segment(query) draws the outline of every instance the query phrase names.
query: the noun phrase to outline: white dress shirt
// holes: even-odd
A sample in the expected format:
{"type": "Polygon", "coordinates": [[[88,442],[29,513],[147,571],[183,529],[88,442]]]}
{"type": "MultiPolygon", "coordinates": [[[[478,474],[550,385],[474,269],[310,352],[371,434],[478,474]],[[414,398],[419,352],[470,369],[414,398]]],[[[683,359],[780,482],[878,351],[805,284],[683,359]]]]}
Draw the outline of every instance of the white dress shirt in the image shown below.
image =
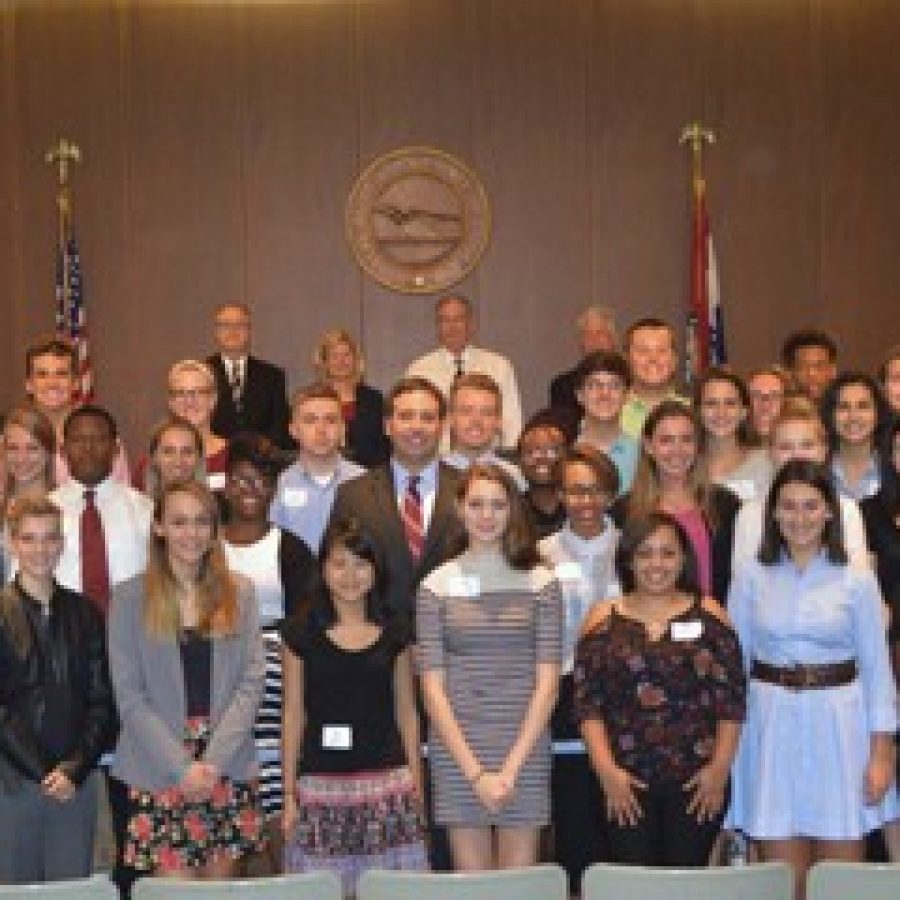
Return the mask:
{"type": "MultiPolygon", "coordinates": [[[[506,357],[490,351],[467,345],[461,353],[463,372],[481,372],[491,377],[498,385],[501,393],[502,407],[501,441],[504,447],[515,447],[522,428],[522,410],[520,394],[512,365],[506,357]]],[[[411,362],[406,375],[427,378],[447,397],[457,374],[456,361],[457,355],[441,347],[411,362]]]]}
{"type": "MultiPolygon", "coordinates": [[[[107,559],[111,586],[121,583],[146,569],[147,548],[153,515],[153,503],[147,496],[109,477],[95,487],[95,501],[102,521],[107,550],[107,559]]],[[[60,585],[81,592],[82,586],[80,531],[81,516],[85,506],[84,493],[86,489],[82,483],[71,480],[50,492],[49,498],[62,510],[64,549],[55,573],[60,585]]]]}

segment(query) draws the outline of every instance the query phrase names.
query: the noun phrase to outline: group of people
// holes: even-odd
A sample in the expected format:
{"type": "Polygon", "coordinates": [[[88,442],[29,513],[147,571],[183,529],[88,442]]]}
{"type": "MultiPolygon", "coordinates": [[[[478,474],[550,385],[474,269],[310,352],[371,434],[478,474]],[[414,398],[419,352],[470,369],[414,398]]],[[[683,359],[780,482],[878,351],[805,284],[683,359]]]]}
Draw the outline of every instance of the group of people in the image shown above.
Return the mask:
{"type": "Polygon", "coordinates": [[[787,338],[781,360],[742,378],[728,368],[709,368],[685,395],[677,391],[675,332],[661,319],[640,319],[619,341],[611,311],[593,306],[578,321],[581,359],[551,385],[549,405],[523,423],[513,366],[501,355],[473,346],[474,313],[467,299],[449,295],[436,303],[438,349],[415,361],[385,395],[363,381],[360,348],[346,330],[328,331],[313,352],[318,378],[287,402],[284,372],[250,354],[250,310],[228,303],[215,312],[216,355],[173,363],[168,376],[168,414],[132,467],[107,409],[72,403],[75,360],[69,347],[51,339],[26,351],[28,402],[8,412],[3,427],[3,586],[0,601],[0,882],[25,883],[85,875],[92,868],[98,808],[110,810],[116,849],[114,876],[125,894],[136,875],[227,878],[253,861],[265,871],[335,870],[349,897],[367,867],[475,870],[535,863],[543,827],[552,824],[554,858],[566,868],[574,893],[592,861],[700,867],[714,859],[723,828],[746,837],[751,858],[789,861],[802,899],[806,870],[820,859],[861,859],[865,835],[882,829],[892,858],[900,858],[900,824],[895,751],[900,570],[900,350],[873,373],[839,371],[837,346],[827,334],[808,330],[787,338]]]}

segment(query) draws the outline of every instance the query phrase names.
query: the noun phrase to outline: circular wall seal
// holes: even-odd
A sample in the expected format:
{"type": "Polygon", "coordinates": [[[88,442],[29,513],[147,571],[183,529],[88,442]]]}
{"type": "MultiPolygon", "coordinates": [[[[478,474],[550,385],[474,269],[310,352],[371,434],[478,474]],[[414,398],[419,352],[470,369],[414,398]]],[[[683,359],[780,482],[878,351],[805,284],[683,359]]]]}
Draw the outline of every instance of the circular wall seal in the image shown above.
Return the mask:
{"type": "Polygon", "coordinates": [[[349,196],[346,213],[347,236],[359,264],[376,281],[396,291],[413,294],[438,292],[462,280],[479,261],[487,244],[490,230],[490,211],[485,190],[475,173],[453,156],[433,148],[412,145],[376,158],[359,176],[349,196]]]}

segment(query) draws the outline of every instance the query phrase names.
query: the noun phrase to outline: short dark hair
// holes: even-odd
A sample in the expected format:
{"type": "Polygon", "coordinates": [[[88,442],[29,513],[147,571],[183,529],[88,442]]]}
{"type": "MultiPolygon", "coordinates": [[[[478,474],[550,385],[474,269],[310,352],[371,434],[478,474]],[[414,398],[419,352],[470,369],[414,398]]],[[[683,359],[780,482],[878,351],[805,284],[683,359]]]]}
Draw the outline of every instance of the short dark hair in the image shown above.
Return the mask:
{"type": "Polygon", "coordinates": [[[781,354],[782,363],[790,369],[794,368],[798,351],[807,348],[818,348],[826,350],[831,362],[835,362],[838,355],[838,348],[834,339],[823,330],[811,329],[802,329],[794,332],[787,337],[782,345],[781,354]]]}
{"type": "Polygon", "coordinates": [[[290,462],[289,456],[269,438],[261,434],[250,432],[243,432],[232,437],[228,445],[228,472],[232,473],[238,464],[246,463],[254,467],[268,480],[274,482],[290,462]]]}
{"type": "Polygon", "coordinates": [[[557,411],[551,408],[544,408],[533,414],[524,425],[520,433],[517,443],[517,450],[521,451],[522,442],[525,436],[532,431],[538,430],[544,428],[556,430],[561,436],[564,442],[566,442],[566,431],[564,426],[557,411]]]}
{"type": "Polygon", "coordinates": [[[341,399],[339,393],[331,384],[321,381],[317,381],[299,388],[293,395],[291,401],[291,409],[293,414],[298,406],[310,400],[316,399],[333,401],[341,406],[341,399]]]}
{"type": "Polygon", "coordinates": [[[422,392],[430,394],[438,404],[439,416],[442,420],[446,417],[447,409],[447,402],[442,392],[428,379],[420,376],[408,376],[400,379],[394,384],[385,399],[384,415],[387,419],[393,415],[395,402],[399,397],[409,393],[422,392]]]}
{"type": "Polygon", "coordinates": [[[659,511],[652,511],[645,514],[634,516],[627,521],[617,546],[614,559],[616,572],[624,593],[632,593],[636,588],[633,563],[635,555],[640,546],[653,534],[660,529],[667,528],[676,533],[683,555],[683,563],[676,586],[682,591],[696,598],[701,596],[699,570],[695,552],[688,536],[681,525],[672,515],[659,511]]]}
{"type": "Polygon", "coordinates": [[[838,450],[840,441],[835,422],[837,406],[839,402],[841,390],[849,386],[863,386],[868,390],[872,398],[876,415],[875,426],[872,437],[872,445],[874,449],[880,445],[883,434],[892,417],[892,413],[879,383],[874,377],[864,371],[847,371],[838,374],[825,390],[820,401],[820,412],[826,431],[832,454],[838,450]]]}
{"type": "Polygon", "coordinates": [[[664,329],[668,331],[674,348],[675,344],[675,331],[672,325],[664,320],[657,317],[643,317],[630,324],[626,330],[624,345],[627,352],[630,348],[631,341],[635,332],[644,329],[664,329]]]}
{"type": "Polygon", "coordinates": [[[617,468],[607,455],[591,445],[581,443],[574,445],[556,462],[555,467],[554,481],[562,486],[566,467],[573,464],[582,464],[591,470],[601,489],[612,497],[616,497],[620,489],[620,476],[617,468]]]}
{"type": "Polygon", "coordinates": [[[595,373],[600,372],[612,374],[618,378],[626,388],[631,386],[631,375],[630,368],[625,358],[619,352],[599,350],[590,353],[580,362],[575,371],[575,383],[577,391],[583,389],[588,378],[595,373]]]}
{"type": "Polygon", "coordinates": [[[64,421],[63,428],[63,440],[67,439],[74,422],[81,418],[95,418],[103,421],[107,426],[111,437],[115,440],[118,436],[118,429],[114,418],[108,410],[100,406],[92,404],[86,404],[77,407],[70,412],[64,421]]]}
{"type": "Polygon", "coordinates": [[[844,546],[840,505],[829,468],[825,465],[805,460],[790,460],[784,464],[776,474],[766,499],[762,540],[757,557],[763,565],[774,565],[780,561],[786,545],[774,515],[779,495],[784,486],[791,483],[804,484],[818,491],[829,507],[832,516],[823,529],[822,544],[830,561],[837,564],[846,564],[848,559],[844,546]]]}
{"type": "Polygon", "coordinates": [[[27,347],[25,352],[26,378],[31,378],[34,362],[37,357],[47,355],[62,359],[67,359],[70,364],[70,370],[73,376],[77,368],[77,355],[75,349],[71,343],[56,337],[44,337],[34,342],[27,347]]]}
{"type": "Polygon", "coordinates": [[[455,293],[449,293],[438,298],[435,308],[435,312],[438,313],[442,307],[452,302],[456,302],[462,305],[471,318],[474,314],[474,307],[472,301],[467,297],[461,294],[455,293]]]}

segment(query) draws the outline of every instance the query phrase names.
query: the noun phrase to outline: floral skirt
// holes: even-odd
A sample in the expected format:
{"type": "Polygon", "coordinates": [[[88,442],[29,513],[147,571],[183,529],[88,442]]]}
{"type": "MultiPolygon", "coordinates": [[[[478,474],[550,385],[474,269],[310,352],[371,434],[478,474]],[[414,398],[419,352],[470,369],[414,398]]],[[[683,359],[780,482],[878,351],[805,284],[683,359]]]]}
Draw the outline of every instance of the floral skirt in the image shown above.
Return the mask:
{"type": "Polygon", "coordinates": [[[326,870],[332,871],[341,878],[345,895],[353,895],[360,874],[369,869],[415,870],[424,872],[428,867],[424,838],[426,826],[422,807],[409,769],[405,766],[389,770],[350,774],[303,775],[297,778],[297,821],[293,835],[287,838],[284,855],[284,869],[286,873],[326,870]]]}
{"type": "MultiPolygon", "coordinates": [[[[129,789],[129,820],[124,852],[124,864],[140,871],[168,872],[188,867],[201,867],[227,857],[231,859],[259,850],[264,845],[262,821],[256,784],[237,782],[222,777],[214,787],[209,798],[200,801],[188,800],[177,786],[155,791],[129,789]]],[[[201,759],[210,733],[208,718],[188,719],[185,730],[185,746],[193,759],[201,759]]]]}

